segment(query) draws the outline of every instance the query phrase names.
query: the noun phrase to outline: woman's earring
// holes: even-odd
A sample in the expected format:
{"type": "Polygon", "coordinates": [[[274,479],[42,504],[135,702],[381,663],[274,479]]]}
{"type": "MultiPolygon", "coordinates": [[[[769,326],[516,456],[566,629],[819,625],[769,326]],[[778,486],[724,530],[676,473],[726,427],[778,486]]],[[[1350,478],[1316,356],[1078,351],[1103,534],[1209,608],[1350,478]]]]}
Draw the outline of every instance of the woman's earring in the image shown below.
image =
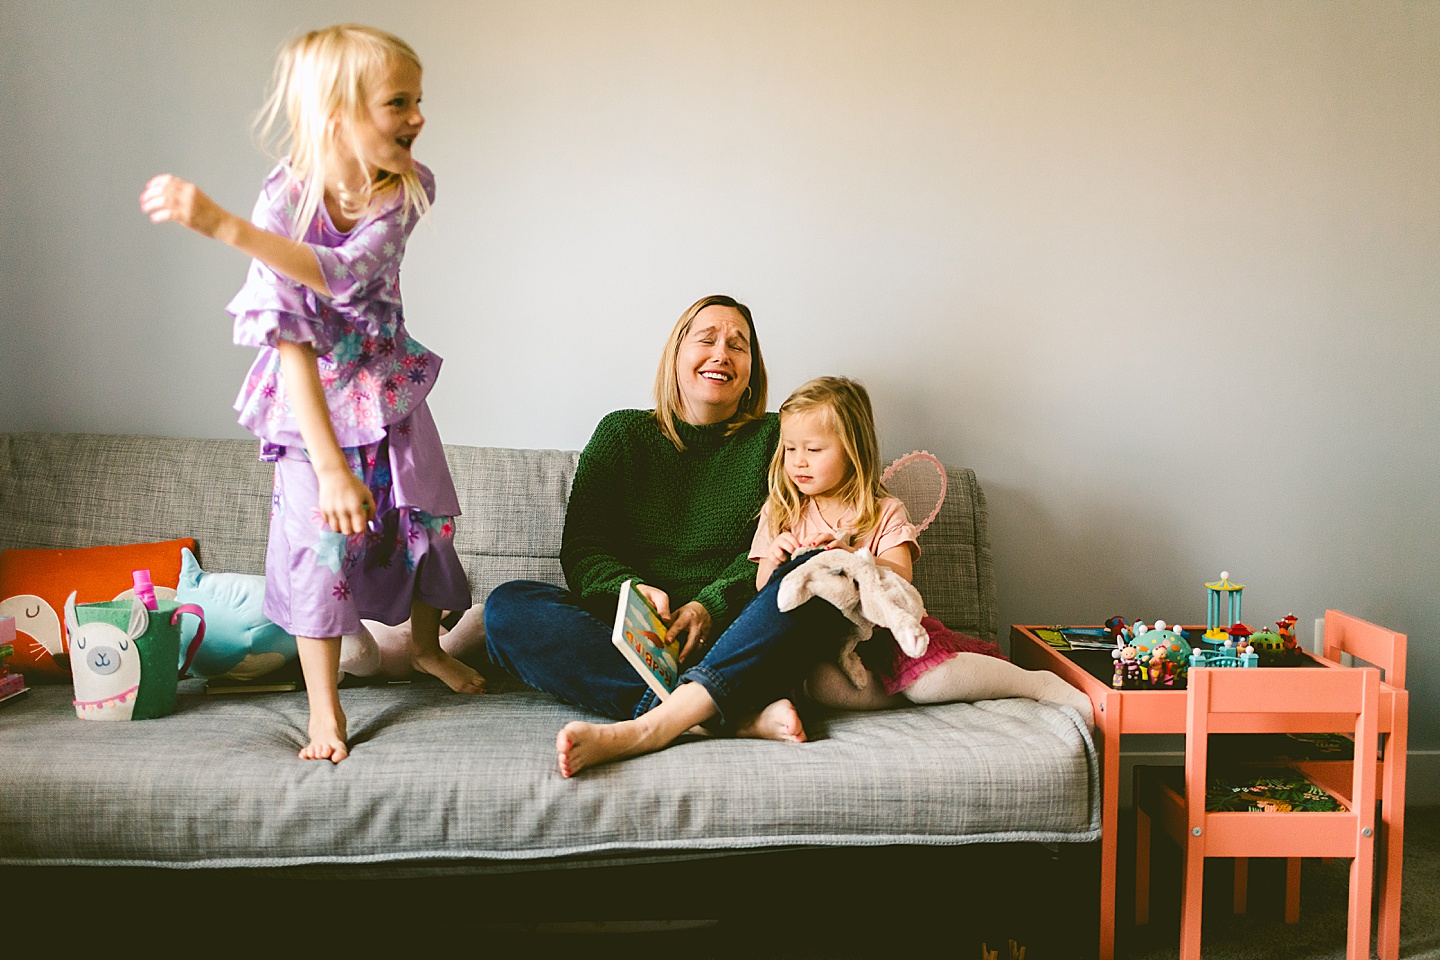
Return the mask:
{"type": "Polygon", "coordinates": [[[747,386],[744,391],[742,395],[742,401],[747,401],[751,398],[752,394],[751,388],[747,386]]]}

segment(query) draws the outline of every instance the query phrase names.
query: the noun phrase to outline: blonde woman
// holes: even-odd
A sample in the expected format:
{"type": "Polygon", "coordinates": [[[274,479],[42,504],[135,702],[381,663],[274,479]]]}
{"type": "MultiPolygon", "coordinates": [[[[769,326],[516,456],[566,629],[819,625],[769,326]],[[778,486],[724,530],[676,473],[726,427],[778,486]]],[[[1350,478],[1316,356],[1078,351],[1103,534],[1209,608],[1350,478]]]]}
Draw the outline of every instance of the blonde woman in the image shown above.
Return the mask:
{"type": "Polygon", "coordinates": [[[567,510],[560,556],[568,587],[516,580],[494,589],[484,607],[490,658],[532,686],[614,718],[616,723],[571,722],[557,736],[558,770],[567,778],[588,767],[663,748],[697,724],[719,733],[801,742],[805,734],[788,692],[825,650],[837,647],[849,624],[833,606],[817,599],[789,613],[779,613],[773,589],[756,596],[748,552],[758,512],[766,496],[766,469],[777,442],[777,417],[765,412],[767,379],[751,311],[733,298],[712,295],[694,303],[676,322],[663,351],[655,385],[655,410],[618,410],[602,419],[580,457],[567,510]],[[661,703],[610,642],[620,586],[633,579],[682,641],[680,685],[661,703]]]}
{"type": "Polygon", "coordinates": [[[230,304],[236,344],[260,350],[236,402],[241,422],[262,440],[262,459],[275,462],[275,484],[267,556],[265,615],[295,634],[310,706],[308,740],[299,757],[338,763],[348,756],[346,724],[337,689],[340,635],[359,632],[361,617],[392,624],[412,619],[411,663],[461,693],[483,692],[480,674],[443,653],[438,642],[439,610],[468,608],[470,588],[451,541],[459,505],[427,399],[442,360],[407,334],[399,290],[399,271],[408,235],[434,198],[434,177],[411,153],[423,125],[420,60],[408,43],[388,33],[364,26],[339,25],[302,34],[283,48],[261,124],[267,134],[279,126],[282,160],[267,178],[249,222],[223,209],[192,184],[166,174],[149,181],[139,202],[153,222],[174,221],[254,258],[245,284],[230,304]]]}

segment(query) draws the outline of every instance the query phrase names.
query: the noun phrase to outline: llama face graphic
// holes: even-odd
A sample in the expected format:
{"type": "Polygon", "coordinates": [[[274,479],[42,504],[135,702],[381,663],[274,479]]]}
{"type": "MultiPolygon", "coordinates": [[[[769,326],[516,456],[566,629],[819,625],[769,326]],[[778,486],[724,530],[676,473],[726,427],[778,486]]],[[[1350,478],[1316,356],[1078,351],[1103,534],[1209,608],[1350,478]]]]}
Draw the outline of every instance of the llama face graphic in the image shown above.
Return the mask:
{"type": "Polygon", "coordinates": [[[65,622],[69,637],[70,657],[75,696],[74,704],[78,718],[90,720],[128,720],[132,717],[141,679],[141,663],[136,642],[148,629],[150,615],[142,602],[134,601],[127,630],[100,621],[79,625],[75,609],[76,594],[72,593],[65,603],[65,622]]]}

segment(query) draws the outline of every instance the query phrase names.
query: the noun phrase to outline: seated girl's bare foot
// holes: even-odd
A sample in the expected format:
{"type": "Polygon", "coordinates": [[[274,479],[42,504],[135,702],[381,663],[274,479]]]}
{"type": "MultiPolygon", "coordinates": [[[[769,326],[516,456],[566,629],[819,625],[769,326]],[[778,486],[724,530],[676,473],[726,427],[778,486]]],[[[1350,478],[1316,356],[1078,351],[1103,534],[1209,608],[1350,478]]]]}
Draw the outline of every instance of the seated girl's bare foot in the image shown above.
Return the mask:
{"type": "Polygon", "coordinates": [[[806,742],[807,738],[801,721],[793,702],[788,699],[781,699],[770,704],[757,714],[740,724],[735,732],[737,737],[760,739],[799,743],[806,742]]]}
{"type": "Polygon", "coordinates": [[[442,651],[427,655],[411,652],[411,664],[415,670],[434,676],[446,684],[454,693],[475,694],[485,693],[486,683],[483,677],[475,670],[442,651]]]}
{"type": "Polygon", "coordinates": [[[338,718],[338,722],[320,718],[312,718],[309,727],[310,742],[299,753],[300,758],[306,760],[328,760],[337,764],[348,757],[348,747],[345,734],[345,721],[343,715],[338,718]]]}
{"type": "Polygon", "coordinates": [[[647,752],[644,742],[644,732],[634,720],[605,724],[598,724],[581,721],[574,721],[566,725],[556,737],[557,759],[561,775],[568,778],[586,768],[647,752]]]}

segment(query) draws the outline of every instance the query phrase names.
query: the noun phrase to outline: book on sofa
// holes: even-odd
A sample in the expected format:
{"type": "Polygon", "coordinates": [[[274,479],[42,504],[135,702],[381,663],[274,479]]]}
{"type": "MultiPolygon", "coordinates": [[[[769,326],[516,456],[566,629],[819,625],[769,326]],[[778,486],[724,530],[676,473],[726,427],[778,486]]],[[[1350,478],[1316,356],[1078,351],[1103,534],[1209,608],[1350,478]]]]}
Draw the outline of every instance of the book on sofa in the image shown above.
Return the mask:
{"type": "Polygon", "coordinates": [[[668,639],[668,629],[651,603],[634,586],[636,581],[626,580],[620,591],[612,641],[636,671],[662,701],[668,697],[678,683],[680,643],[668,639]]]}

